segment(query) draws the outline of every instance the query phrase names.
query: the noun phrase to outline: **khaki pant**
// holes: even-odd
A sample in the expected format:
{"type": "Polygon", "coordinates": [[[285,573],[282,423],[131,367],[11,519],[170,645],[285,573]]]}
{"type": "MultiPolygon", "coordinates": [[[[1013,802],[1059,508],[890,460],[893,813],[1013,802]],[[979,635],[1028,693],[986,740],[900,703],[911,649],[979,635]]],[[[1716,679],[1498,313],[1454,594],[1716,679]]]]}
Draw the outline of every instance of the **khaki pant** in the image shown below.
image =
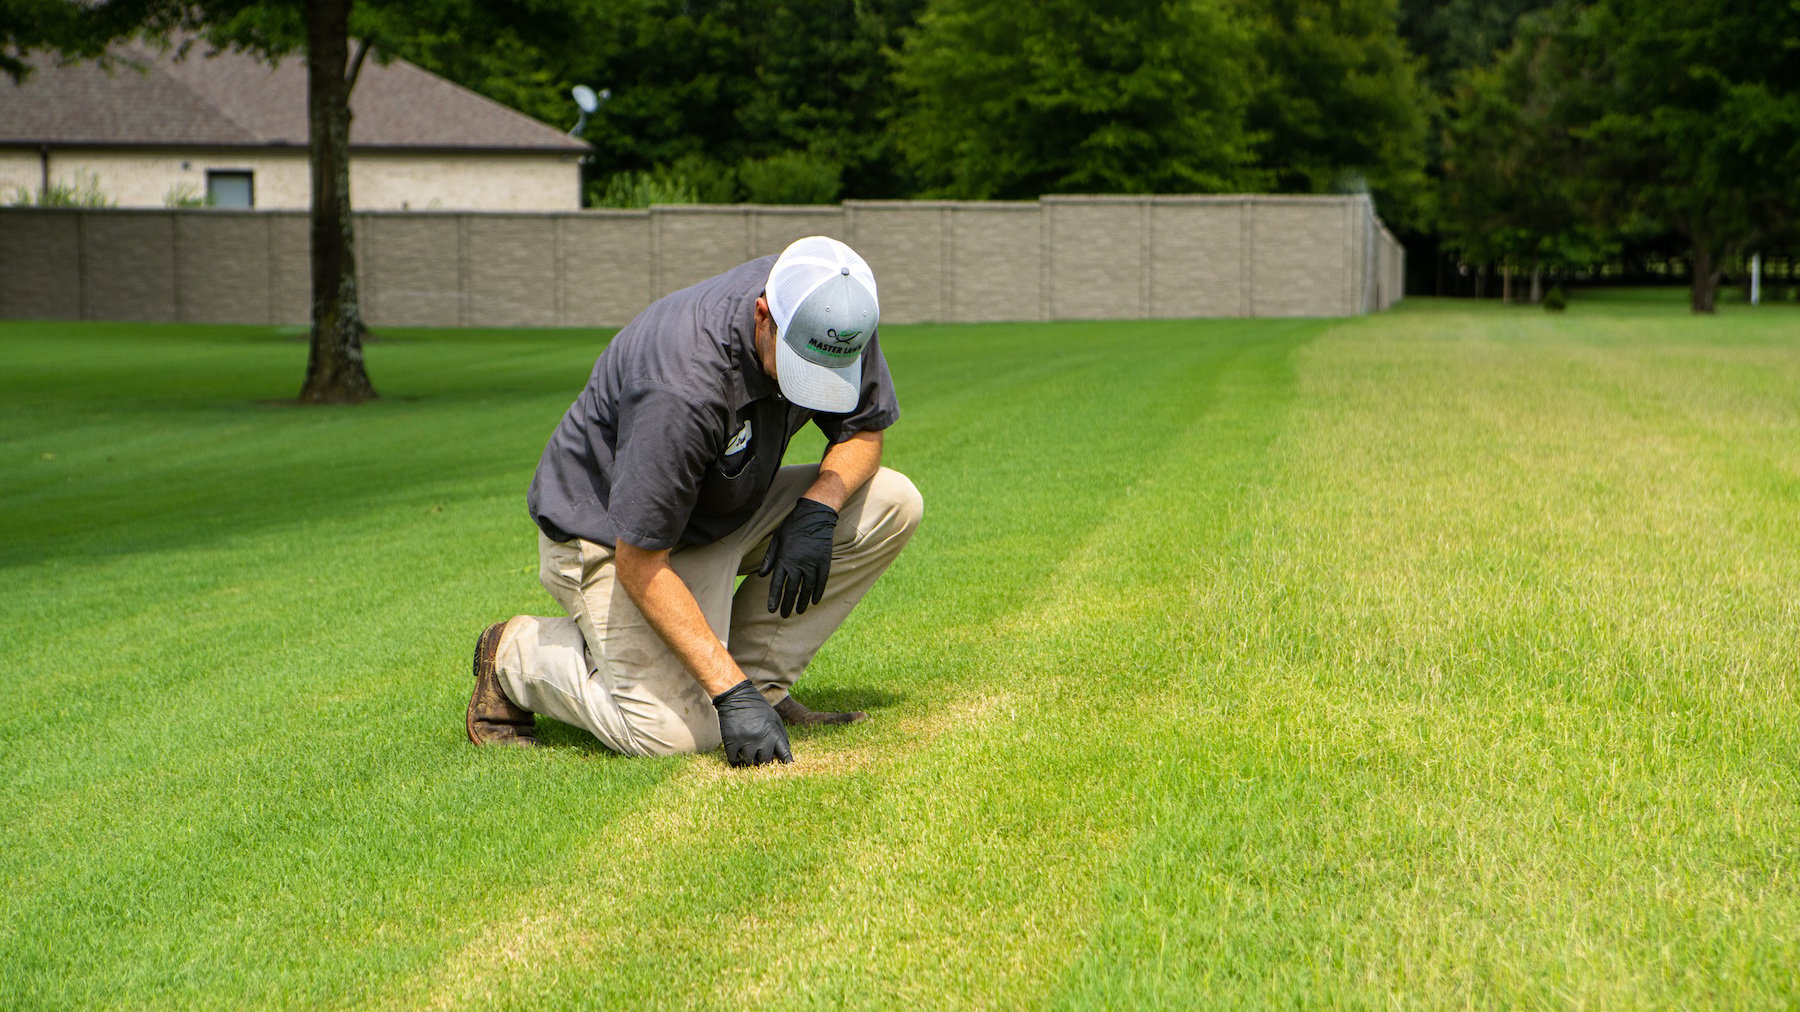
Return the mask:
{"type": "MultiPolygon", "coordinates": [[[[673,655],[617,581],[612,548],[579,539],[562,544],[540,535],[540,580],[568,613],[568,618],[515,617],[500,639],[496,662],[507,695],[522,707],[588,730],[606,746],[627,756],[706,752],[720,743],[717,715],[707,694],[673,655]]],[[[781,467],[760,509],[742,528],[716,544],[677,548],[670,553],[671,566],[693,594],[710,627],[770,704],[780,703],[815,654],[906,544],[922,517],[923,501],[911,481],[884,467],[840,509],[824,599],[785,619],[766,610],[770,578],[756,575],[771,536],[816,477],[817,465],[781,467]],[[734,594],[732,585],[739,574],[748,576],[734,594]]]]}

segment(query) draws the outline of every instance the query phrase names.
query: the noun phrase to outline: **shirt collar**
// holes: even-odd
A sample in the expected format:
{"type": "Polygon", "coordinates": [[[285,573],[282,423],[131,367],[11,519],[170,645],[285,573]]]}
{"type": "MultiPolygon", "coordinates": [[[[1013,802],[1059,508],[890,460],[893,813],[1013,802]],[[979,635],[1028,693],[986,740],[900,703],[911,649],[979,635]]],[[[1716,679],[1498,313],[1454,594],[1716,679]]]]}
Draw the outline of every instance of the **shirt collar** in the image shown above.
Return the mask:
{"type": "Polygon", "coordinates": [[[763,294],[760,289],[743,300],[741,307],[735,314],[731,329],[734,355],[738,365],[737,371],[740,402],[736,407],[741,407],[751,402],[779,394],[779,384],[763,370],[755,345],[755,300],[763,294]]]}

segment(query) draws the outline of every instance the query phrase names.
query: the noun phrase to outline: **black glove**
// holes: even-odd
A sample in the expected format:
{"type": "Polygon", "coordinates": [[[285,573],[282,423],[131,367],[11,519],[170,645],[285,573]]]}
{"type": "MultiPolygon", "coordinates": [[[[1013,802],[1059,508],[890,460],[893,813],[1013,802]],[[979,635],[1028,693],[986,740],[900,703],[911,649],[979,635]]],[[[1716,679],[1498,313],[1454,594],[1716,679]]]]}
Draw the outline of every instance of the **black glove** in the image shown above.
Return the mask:
{"type": "Polygon", "coordinates": [[[711,699],[718,713],[722,739],[729,764],[734,767],[761,765],[777,759],[785,763],[793,762],[789,741],[781,718],[749,681],[745,680],[711,699]]]}
{"type": "Polygon", "coordinates": [[[833,536],[838,515],[836,510],[808,498],[800,498],[780,528],[775,533],[758,571],[759,575],[775,574],[769,588],[768,611],[775,612],[778,607],[783,618],[795,613],[803,614],[809,605],[821,601],[830,568],[833,536]]]}

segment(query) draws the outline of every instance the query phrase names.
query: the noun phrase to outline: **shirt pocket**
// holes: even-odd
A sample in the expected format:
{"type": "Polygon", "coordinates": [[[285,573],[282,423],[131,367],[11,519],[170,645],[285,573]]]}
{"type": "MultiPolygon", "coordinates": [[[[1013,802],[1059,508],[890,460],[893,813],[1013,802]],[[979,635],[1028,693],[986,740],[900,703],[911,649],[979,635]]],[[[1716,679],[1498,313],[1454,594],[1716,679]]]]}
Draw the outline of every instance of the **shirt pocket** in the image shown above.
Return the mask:
{"type": "Polygon", "coordinates": [[[750,470],[749,466],[754,460],[756,455],[753,446],[746,445],[734,453],[729,453],[717,459],[709,470],[709,476],[714,473],[727,480],[735,479],[750,470]]]}
{"type": "Polygon", "coordinates": [[[741,512],[759,502],[763,489],[759,489],[757,455],[752,448],[747,447],[741,453],[719,458],[710,465],[702,481],[696,501],[696,511],[707,515],[726,516],[741,512]]]}

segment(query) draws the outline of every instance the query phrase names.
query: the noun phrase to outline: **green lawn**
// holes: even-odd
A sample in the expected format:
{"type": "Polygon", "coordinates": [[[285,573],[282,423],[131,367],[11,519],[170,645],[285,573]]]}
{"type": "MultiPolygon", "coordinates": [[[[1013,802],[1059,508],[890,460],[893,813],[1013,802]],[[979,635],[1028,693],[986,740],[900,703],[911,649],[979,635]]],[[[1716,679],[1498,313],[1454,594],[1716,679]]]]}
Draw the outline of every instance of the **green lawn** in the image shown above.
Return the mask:
{"type": "Polygon", "coordinates": [[[1582,298],[1565,314],[1421,300],[1366,319],[893,326],[883,336],[905,407],[887,457],[924,491],[928,515],[911,547],[798,687],[807,702],[870,710],[867,724],[795,733],[795,766],[734,772],[718,756],[620,760],[571,727],[544,728],[550,751],[477,750],[462,737],[470,648],[484,623],[549,609],[523,494],[547,434],[586,377],[604,332],[391,332],[368,351],[381,402],[352,410],[293,408],[306,350],[290,330],[0,322],[0,1006],[508,1006],[591,1007],[1776,1006],[1800,1003],[1800,310],[1774,305],[1694,319],[1671,299],[1582,298]]]}

